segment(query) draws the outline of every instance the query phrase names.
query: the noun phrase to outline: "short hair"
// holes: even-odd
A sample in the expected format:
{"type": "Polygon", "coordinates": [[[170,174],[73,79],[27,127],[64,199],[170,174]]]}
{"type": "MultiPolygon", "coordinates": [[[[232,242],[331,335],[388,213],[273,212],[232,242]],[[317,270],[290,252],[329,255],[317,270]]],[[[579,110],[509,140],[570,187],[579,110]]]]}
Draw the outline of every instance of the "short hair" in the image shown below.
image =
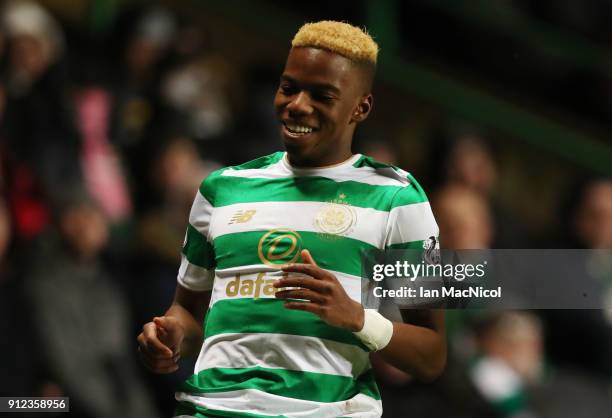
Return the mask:
{"type": "Polygon", "coordinates": [[[306,23],[297,32],[292,41],[292,47],[310,47],[322,49],[341,55],[354,62],[369,64],[375,67],[379,48],[377,44],[369,34],[365,30],[344,22],[332,21],[320,21],[313,23],[306,23]]]}

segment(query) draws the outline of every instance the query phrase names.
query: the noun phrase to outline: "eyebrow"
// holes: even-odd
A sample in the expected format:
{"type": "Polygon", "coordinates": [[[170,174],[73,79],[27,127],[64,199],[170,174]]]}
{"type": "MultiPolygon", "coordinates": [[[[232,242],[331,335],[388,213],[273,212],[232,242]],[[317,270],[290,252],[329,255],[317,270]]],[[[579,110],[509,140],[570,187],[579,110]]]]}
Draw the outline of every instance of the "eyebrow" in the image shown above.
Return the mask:
{"type": "MultiPolygon", "coordinates": [[[[324,83],[311,83],[305,85],[311,89],[327,90],[335,94],[340,94],[340,89],[332,84],[324,83]]],[[[286,81],[299,85],[304,83],[299,83],[298,81],[287,75],[283,74],[279,79],[286,81]]]]}

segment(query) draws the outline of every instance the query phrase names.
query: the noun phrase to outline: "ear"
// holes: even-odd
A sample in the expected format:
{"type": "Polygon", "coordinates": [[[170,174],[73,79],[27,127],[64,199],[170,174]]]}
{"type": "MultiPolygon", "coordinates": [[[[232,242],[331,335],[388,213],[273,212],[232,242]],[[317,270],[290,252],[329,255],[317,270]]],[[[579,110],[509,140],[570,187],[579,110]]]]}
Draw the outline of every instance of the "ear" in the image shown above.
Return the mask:
{"type": "Polygon", "coordinates": [[[373,103],[373,98],[372,94],[365,95],[367,96],[362,96],[358,104],[354,110],[351,119],[351,121],[358,123],[364,121],[368,116],[372,109],[373,103]]]}

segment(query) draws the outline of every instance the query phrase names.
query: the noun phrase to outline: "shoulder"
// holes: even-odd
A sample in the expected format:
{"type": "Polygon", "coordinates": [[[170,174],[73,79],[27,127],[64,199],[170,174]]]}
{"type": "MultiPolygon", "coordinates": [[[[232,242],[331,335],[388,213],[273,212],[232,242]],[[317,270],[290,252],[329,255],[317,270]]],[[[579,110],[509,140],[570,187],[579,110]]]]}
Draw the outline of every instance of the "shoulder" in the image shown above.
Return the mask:
{"type": "Polygon", "coordinates": [[[378,183],[395,187],[392,205],[393,207],[418,203],[428,202],[426,194],[420,184],[411,173],[393,165],[379,162],[372,158],[364,155],[354,164],[355,168],[369,171],[373,179],[378,183]]]}
{"type": "Polygon", "coordinates": [[[227,166],[214,171],[205,178],[201,183],[199,187],[200,193],[208,200],[212,202],[214,199],[216,189],[219,185],[221,179],[230,172],[246,170],[260,169],[264,169],[273,165],[281,160],[284,154],[283,152],[277,152],[257,158],[239,165],[231,166],[227,166]]]}

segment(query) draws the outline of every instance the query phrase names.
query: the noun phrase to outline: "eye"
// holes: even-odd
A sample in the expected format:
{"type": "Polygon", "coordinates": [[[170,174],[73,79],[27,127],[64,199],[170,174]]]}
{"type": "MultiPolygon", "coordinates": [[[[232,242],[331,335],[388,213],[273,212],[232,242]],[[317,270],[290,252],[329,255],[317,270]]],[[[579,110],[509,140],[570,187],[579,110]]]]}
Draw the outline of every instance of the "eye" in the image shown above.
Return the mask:
{"type": "Polygon", "coordinates": [[[293,85],[291,83],[285,82],[281,82],[280,86],[279,84],[279,91],[286,95],[291,95],[296,93],[297,92],[297,88],[293,85]]]}
{"type": "Polygon", "coordinates": [[[313,94],[313,99],[317,100],[321,102],[328,103],[332,102],[335,98],[334,97],[322,94],[315,94],[314,96],[313,94]]]}
{"type": "Polygon", "coordinates": [[[335,100],[336,98],[335,96],[328,94],[330,93],[318,92],[314,92],[312,95],[313,99],[321,102],[328,103],[329,103],[335,100]]]}

